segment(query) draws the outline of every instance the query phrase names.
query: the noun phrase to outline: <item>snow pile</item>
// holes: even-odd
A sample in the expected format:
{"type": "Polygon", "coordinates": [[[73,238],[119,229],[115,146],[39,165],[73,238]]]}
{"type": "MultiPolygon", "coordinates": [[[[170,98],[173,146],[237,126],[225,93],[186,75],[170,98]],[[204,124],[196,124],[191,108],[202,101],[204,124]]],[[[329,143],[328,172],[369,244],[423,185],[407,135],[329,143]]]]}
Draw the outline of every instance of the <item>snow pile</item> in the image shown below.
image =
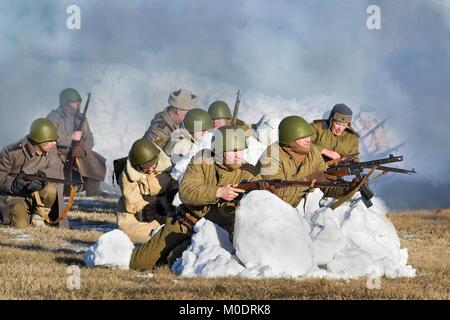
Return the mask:
{"type": "Polygon", "coordinates": [[[111,266],[118,267],[122,269],[129,269],[129,265],[134,245],[125,233],[117,229],[115,229],[102,235],[93,246],[92,245],[84,255],[84,262],[88,267],[103,266],[111,266]]]}
{"type": "Polygon", "coordinates": [[[236,276],[261,278],[298,276],[348,279],[371,275],[391,277],[415,277],[415,270],[407,264],[407,249],[400,249],[400,242],[393,225],[386,217],[386,209],[381,199],[373,198],[374,206],[367,209],[356,194],[353,200],[333,211],[327,207],[321,208],[317,205],[322,193],[318,190],[308,197],[305,214],[303,214],[303,204],[298,205],[301,209],[294,209],[274,195],[264,191],[253,191],[243,198],[236,214],[234,241],[235,256],[225,231],[208,221],[196,225],[192,244],[174,264],[173,271],[184,276],[236,276]],[[237,264],[238,260],[242,265],[237,264]]]}

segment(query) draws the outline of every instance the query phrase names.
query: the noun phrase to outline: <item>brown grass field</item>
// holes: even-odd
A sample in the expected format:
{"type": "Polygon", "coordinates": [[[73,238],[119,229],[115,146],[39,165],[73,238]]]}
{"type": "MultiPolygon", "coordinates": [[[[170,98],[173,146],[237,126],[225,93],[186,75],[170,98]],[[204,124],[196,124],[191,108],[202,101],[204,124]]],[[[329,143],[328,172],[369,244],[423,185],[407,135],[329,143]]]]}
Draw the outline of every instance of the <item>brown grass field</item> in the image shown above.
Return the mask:
{"type": "Polygon", "coordinates": [[[71,216],[72,229],[38,228],[30,228],[19,230],[4,227],[0,227],[0,299],[178,299],[430,299],[450,299],[450,210],[392,212],[388,215],[394,224],[401,239],[402,247],[407,247],[409,251],[409,261],[417,270],[417,278],[381,279],[381,289],[367,289],[367,279],[344,281],[313,279],[250,280],[225,278],[209,279],[196,279],[180,278],[170,272],[167,267],[160,267],[150,273],[105,268],[89,269],[84,266],[82,258],[83,253],[102,233],[102,227],[113,228],[115,219],[113,202],[109,202],[103,209],[98,209],[87,200],[75,206],[71,216]],[[67,268],[73,264],[81,268],[81,282],[80,289],[68,289],[66,283],[69,276],[67,268]]]}

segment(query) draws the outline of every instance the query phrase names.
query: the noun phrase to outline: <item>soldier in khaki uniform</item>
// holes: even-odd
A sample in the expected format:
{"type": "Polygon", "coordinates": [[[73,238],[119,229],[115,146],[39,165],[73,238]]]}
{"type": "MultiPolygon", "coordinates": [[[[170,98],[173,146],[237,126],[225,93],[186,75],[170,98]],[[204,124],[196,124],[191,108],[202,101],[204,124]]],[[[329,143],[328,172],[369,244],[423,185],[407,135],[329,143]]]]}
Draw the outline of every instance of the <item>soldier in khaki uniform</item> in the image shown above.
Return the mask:
{"type": "MultiPolygon", "coordinates": [[[[29,181],[25,180],[24,174],[34,174],[43,178],[48,177],[60,179],[64,177],[62,159],[57,155],[56,142],[58,135],[55,127],[48,119],[40,118],[32,123],[29,134],[17,143],[3,149],[0,154],[0,222],[14,227],[23,228],[31,224],[40,226],[50,222],[56,222],[64,209],[63,186],[41,181],[29,181]]],[[[67,226],[67,219],[60,222],[59,226],[67,226]]]]}
{"type": "MultiPolygon", "coordinates": [[[[223,126],[231,124],[232,116],[229,106],[223,101],[215,101],[209,106],[208,111],[212,119],[214,128],[219,128],[223,126]]],[[[252,126],[237,118],[236,123],[236,127],[244,131],[246,137],[253,136],[257,136],[252,126]]]]}
{"type": "Polygon", "coordinates": [[[199,98],[186,89],[180,89],[171,93],[168,100],[169,106],[161,112],[156,114],[151,123],[144,136],[146,138],[158,145],[162,149],[165,147],[166,143],[170,141],[172,133],[178,128],[186,115],[187,111],[197,107],[199,98]]]}
{"type": "Polygon", "coordinates": [[[326,160],[336,160],[342,157],[351,157],[354,161],[359,161],[359,136],[351,126],[352,116],[352,110],[344,104],[336,104],[333,108],[328,119],[314,120],[311,125],[314,132],[311,141],[320,151],[326,160]]]}
{"type": "Polygon", "coordinates": [[[195,108],[187,112],[186,116],[180,126],[172,135],[171,139],[164,148],[166,154],[170,155],[172,162],[175,164],[183,157],[189,153],[192,148],[194,143],[201,140],[205,132],[212,128],[212,121],[210,115],[204,110],[195,108]]]}
{"type": "Polygon", "coordinates": [[[72,150],[72,154],[79,158],[79,166],[74,166],[74,173],[81,175],[84,182],[87,196],[107,196],[100,189],[100,182],[104,180],[106,173],[106,159],[96,152],[92,150],[94,145],[94,139],[87,120],[85,122],[81,131],[77,131],[80,125],[82,116],[80,109],[82,99],[78,91],[72,88],[67,88],[62,91],[59,98],[60,104],[58,108],[50,112],[47,117],[56,127],[59,137],[57,145],[58,151],[63,157],[65,161],[73,140],[81,142],[72,150]]]}
{"type": "Polygon", "coordinates": [[[215,132],[212,150],[203,150],[193,157],[189,166],[180,184],[180,198],[183,203],[179,208],[183,213],[182,218],[178,220],[168,218],[163,228],[148,242],[133,252],[130,264],[131,269],[144,270],[152,269],[158,263],[167,263],[172,264],[182,253],[190,243],[190,230],[198,219],[203,217],[212,221],[232,233],[234,228],[234,216],[237,205],[236,198],[244,191],[235,187],[242,179],[255,180],[262,179],[255,167],[247,164],[243,164],[243,151],[245,147],[245,137],[242,131],[226,125],[215,132]]]}
{"type": "Polygon", "coordinates": [[[118,203],[118,227],[123,231],[135,242],[145,242],[149,240],[152,230],[161,226],[157,220],[158,216],[166,216],[170,211],[171,194],[178,188],[170,176],[171,162],[167,155],[163,152],[153,143],[142,137],[133,144],[118,180],[122,193],[118,203]]]}
{"type": "MultiPolygon", "coordinates": [[[[289,116],[281,121],[278,128],[279,136],[279,141],[269,146],[260,158],[257,165],[260,169],[261,174],[264,179],[279,179],[291,181],[310,180],[331,181],[336,179],[325,174],[327,167],[318,149],[313,145],[311,145],[311,138],[313,131],[311,127],[303,118],[296,116],[289,116]]],[[[308,193],[314,190],[313,186],[309,187],[295,187],[281,188],[273,191],[279,198],[296,208],[304,197],[306,204],[306,198],[308,193]]],[[[333,188],[329,187],[320,189],[329,196],[336,198],[343,195],[349,191],[347,188],[333,188]]]]}

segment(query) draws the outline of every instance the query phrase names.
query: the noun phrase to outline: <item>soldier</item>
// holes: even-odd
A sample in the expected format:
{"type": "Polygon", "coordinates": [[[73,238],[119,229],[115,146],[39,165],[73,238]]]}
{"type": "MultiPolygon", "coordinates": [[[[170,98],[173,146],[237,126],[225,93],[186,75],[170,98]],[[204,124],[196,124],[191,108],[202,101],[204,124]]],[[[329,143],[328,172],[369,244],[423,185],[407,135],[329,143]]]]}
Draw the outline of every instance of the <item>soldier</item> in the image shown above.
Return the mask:
{"type": "Polygon", "coordinates": [[[63,157],[66,162],[69,149],[73,141],[82,141],[72,151],[72,155],[79,159],[77,171],[75,171],[76,175],[80,175],[85,183],[86,196],[104,196],[108,195],[100,190],[100,182],[104,180],[106,173],[106,159],[96,152],[92,150],[94,145],[94,139],[87,120],[85,122],[81,131],[77,131],[79,127],[82,116],[80,112],[80,107],[82,99],[78,91],[72,88],[67,88],[60,93],[59,100],[60,105],[57,109],[50,112],[47,117],[56,127],[59,137],[57,147],[59,152],[63,157]]]}
{"type": "Polygon", "coordinates": [[[123,164],[122,172],[118,176],[118,180],[122,193],[118,203],[118,227],[136,242],[144,242],[148,241],[152,230],[158,228],[160,225],[156,218],[170,214],[170,208],[173,197],[177,190],[176,184],[170,177],[171,162],[167,155],[163,152],[153,143],[144,138],[141,138],[133,143],[128,156],[123,164]]]}
{"type": "Polygon", "coordinates": [[[177,129],[186,116],[187,111],[197,107],[199,98],[186,89],[180,89],[171,93],[168,100],[169,106],[163,111],[155,115],[149,127],[144,135],[144,137],[152,141],[162,149],[165,147],[166,143],[170,141],[172,133],[177,129]]]}
{"type": "Polygon", "coordinates": [[[333,108],[328,119],[314,120],[312,124],[313,134],[310,141],[318,148],[326,160],[336,160],[342,157],[351,157],[354,161],[359,161],[359,136],[351,126],[352,116],[352,110],[344,104],[336,104],[333,108]]]}
{"type": "MultiPolygon", "coordinates": [[[[209,106],[208,111],[212,119],[214,128],[219,128],[223,126],[231,124],[232,116],[229,106],[223,101],[215,101],[209,106]]],[[[255,134],[252,129],[252,126],[247,124],[243,121],[238,118],[236,122],[236,127],[241,129],[245,132],[246,136],[254,136],[255,134]]]]}
{"type": "Polygon", "coordinates": [[[230,126],[224,126],[215,132],[212,150],[202,150],[196,156],[192,158],[187,170],[180,184],[180,198],[183,203],[178,209],[183,212],[181,220],[167,218],[165,225],[151,240],[133,252],[130,264],[131,269],[144,270],[152,269],[157,262],[172,264],[182,253],[190,243],[190,231],[197,220],[202,217],[212,221],[225,229],[232,235],[234,227],[234,214],[238,205],[237,198],[244,190],[235,187],[242,179],[255,180],[262,179],[255,166],[243,163],[243,152],[246,146],[243,132],[230,126]]]}
{"type": "MultiPolygon", "coordinates": [[[[0,154],[0,220],[4,224],[19,228],[24,228],[30,225],[41,226],[52,222],[56,222],[64,210],[63,185],[42,181],[28,181],[24,179],[24,174],[35,174],[43,178],[49,177],[58,179],[63,178],[63,163],[56,150],[58,136],[55,126],[48,120],[40,117],[31,124],[29,134],[18,142],[2,150],[0,154]]],[[[59,226],[67,226],[67,219],[60,222],[59,226]]]]}
{"type": "Polygon", "coordinates": [[[187,112],[186,116],[178,129],[173,132],[171,139],[165,146],[164,149],[165,153],[170,156],[173,163],[176,164],[181,158],[189,153],[192,148],[194,143],[200,141],[205,133],[212,128],[212,121],[210,115],[206,111],[196,108],[187,112]]]}
{"type": "MultiPolygon", "coordinates": [[[[317,179],[323,181],[329,179],[324,173],[327,167],[318,149],[313,144],[311,147],[311,138],[314,133],[310,125],[302,118],[298,116],[290,116],[283,119],[280,123],[278,129],[279,137],[279,141],[270,145],[261,156],[257,165],[261,169],[261,174],[264,179],[279,179],[293,181],[306,179],[310,180],[317,179]]],[[[303,187],[290,187],[286,188],[281,188],[273,191],[277,196],[294,207],[297,207],[303,197],[306,201],[307,194],[313,190],[313,188],[303,187]]],[[[329,193],[335,192],[337,197],[342,190],[329,190],[329,193]]]]}

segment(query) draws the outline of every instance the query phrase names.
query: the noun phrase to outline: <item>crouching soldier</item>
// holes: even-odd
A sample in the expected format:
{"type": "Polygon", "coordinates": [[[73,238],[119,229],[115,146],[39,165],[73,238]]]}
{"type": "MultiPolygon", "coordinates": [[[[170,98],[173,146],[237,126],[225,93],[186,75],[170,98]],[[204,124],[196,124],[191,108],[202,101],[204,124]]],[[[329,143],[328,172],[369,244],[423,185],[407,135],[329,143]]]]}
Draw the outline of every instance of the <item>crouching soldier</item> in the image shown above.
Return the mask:
{"type": "Polygon", "coordinates": [[[46,177],[60,179],[64,177],[62,160],[58,155],[56,148],[56,142],[58,135],[55,126],[47,119],[41,118],[33,121],[28,135],[16,143],[2,150],[0,154],[0,219],[2,223],[14,227],[23,228],[30,225],[40,226],[48,224],[67,226],[67,219],[60,221],[64,212],[63,185],[45,181],[46,177]],[[26,179],[26,175],[35,175],[40,179],[32,181],[26,179]]]}
{"type": "Polygon", "coordinates": [[[171,202],[177,190],[177,186],[170,176],[171,162],[167,155],[158,148],[155,144],[144,138],[141,138],[132,145],[128,158],[118,160],[122,165],[115,163],[115,168],[122,166],[116,174],[122,193],[118,203],[118,227],[136,242],[145,242],[149,240],[151,235],[152,230],[160,226],[158,219],[161,220],[161,216],[165,216],[171,213],[171,202]]]}
{"type": "Polygon", "coordinates": [[[130,264],[131,269],[142,270],[152,269],[158,263],[167,263],[171,265],[182,253],[190,243],[191,230],[196,221],[203,217],[219,225],[232,234],[234,229],[235,212],[238,205],[238,197],[244,190],[235,187],[242,179],[253,180],[262,179],[255,167],[243,162],[243,152],[245,148],[245,136],[243,132],[230,126],[224,126],[215,132],[212,147],[212,151],[205,149],[201,151],[192,159],[180,184],[180,198],[183,203],[179,208],[181,215],[180,219],[167,218],[164,227],[148,242],[139,248],[133,251],[130,264]]]}
{"type": "MultiPolygon", "coordinates": [[[[298,116],[290,116],[283,119],[280,123],[278,129],[279,141],[269,146],[260,158],[257,165],[260,169],[263,179],[278,179],[291,181],[310,180],[316,179],[321,181],[334,180],[333,178],[326,175],[327,166],[317,148],[311,145],[311,138],[314,133],[310,125],[302,118],[298,116]]],[[[314,190],[313,186],[309,187],[295,187],[281,188],[273,191],[279,198],[296,208],[302,199],[306,199],[308,193],[314,190]]],[[[348,191],[343,188],[327,188],[325,191],[337,196],[348,191]]]]}
{"type": "Polygon", "coordinates": [[[164,149],[165,153],[170,156],[173,163],[175,164],[190,152],[194,144],[201,141],[204,134],[212,128],[212,121],[210,115],[206,111],[196,108],[187,112],[186,116],[180,126],[180,128],[173,132],[171,139],[165,146],[164,149]]]}
{"type": "Polygon", "coordinates": [[[354,130],[351,125],[352,117],[352,110],[344,104],[336,104],[333,108],[328,119],[314,120],[312,124],[313,134],[311,138],[311,141],[320,151],[325,160],[337,160],[343,157],[349,157],[356,161],[359,161],[359,135],[354,130]]]}

